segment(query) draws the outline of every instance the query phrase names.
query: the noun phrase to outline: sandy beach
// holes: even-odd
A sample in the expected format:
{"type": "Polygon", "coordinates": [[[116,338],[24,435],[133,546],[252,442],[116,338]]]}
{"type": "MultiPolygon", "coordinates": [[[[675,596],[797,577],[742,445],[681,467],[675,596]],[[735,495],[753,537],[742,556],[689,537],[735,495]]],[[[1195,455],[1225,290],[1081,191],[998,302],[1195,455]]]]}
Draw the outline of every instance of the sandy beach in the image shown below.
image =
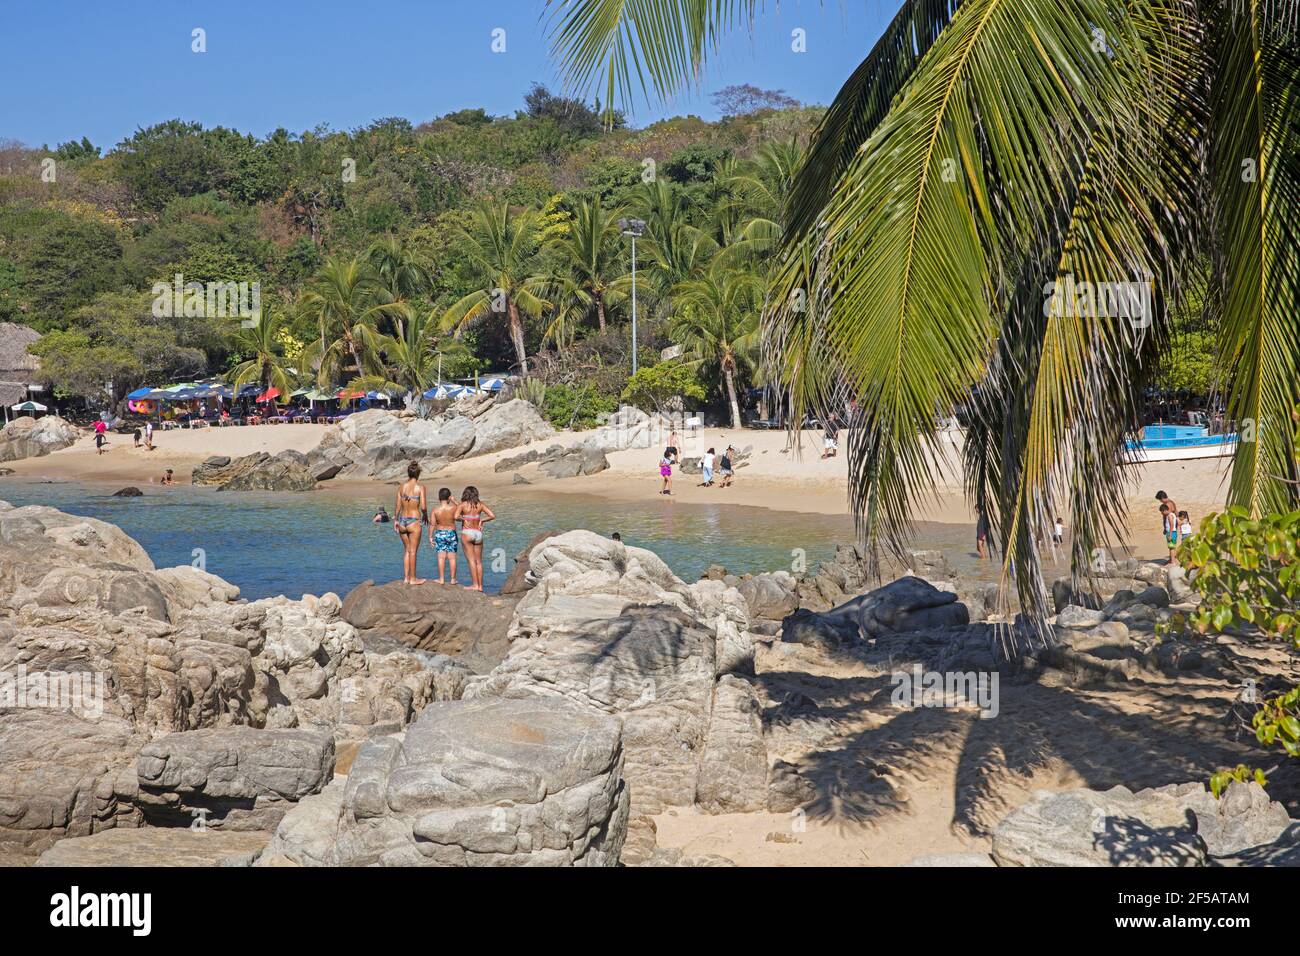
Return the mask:
{"type": "MultiPolygon", "coordinates": [[[[701,487],[699,476],[674,471],[672,501],[686,504],[725,503],[798,513],[849,514],[845,441],[837,458],[821,459],[821,431],[805,431],[793,437],[784,431],[705,429],[683,437],[683,457],[697,456],[711,446],[720,453],[730,441],[745,455],[731,488],[701,487]]],[[[17,475],[41,479],[133,484],[157,483],[167,467],[174,469],[178,484],[188,482],[190,470],[207,457],[217,455],[237,457],[258,452],[273,454],[289,449],[304,452],[316,447],[329,425],[297,424],[156,431],[154,451],[134,448],[130,436],[113,434],[106,453],[98,456],[89,433],[72,446],[44,457],[8,463],[17,475]]],[[[530,484],[514,483],[515,470],[494,471],[497,461],[556,444],[578,444],[593,436],[594,432],[562,432],[552,437],[491,455],[467,458],[423,477],[431,484],[477,485],[486,497],[507,488],[512,496],[543,498],[556,494],[576,494],[618,501],[656,500],[659,486],[657,446],[608,452],[609,469],[596,475],[553,480],[526,466],[518,471],[530,484]]],[[[1166,490],[1197,522],[1206,512],[1224,507],[1230,458],[1154,462],[1132,468],[1126,497],[1131,541],[1145,551],[1158,552],[1158,519],[1153,498],[1157,490],[1166,490]]],[[[945,447],[939,469],[945,477],[935,497],[916,502],[916,519],[951,524],[973,524],[975,519],[962,492],[959,442],[945,447]]],[[[377,482],[367,480],[333,481],[321,484],[321,493],[355,496],[372,495],[377,482]]]]}

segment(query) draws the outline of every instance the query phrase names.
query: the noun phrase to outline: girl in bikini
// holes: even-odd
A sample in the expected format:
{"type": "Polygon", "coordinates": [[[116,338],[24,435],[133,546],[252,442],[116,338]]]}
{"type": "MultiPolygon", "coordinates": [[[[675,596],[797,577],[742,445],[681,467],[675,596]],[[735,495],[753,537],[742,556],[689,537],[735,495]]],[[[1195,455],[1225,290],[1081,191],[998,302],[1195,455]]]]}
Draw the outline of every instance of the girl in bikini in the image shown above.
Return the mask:
{"type": "Polygon", "coordinates": [[[408,466],[408,480],[399,487],[394,514],[394,527],[403,544],[404,552],[403,561],[404,583],[412,585],[424,584],[425,580],[416,578],[417,558],[421,535],[421,527],[428,519],[425,489],[418,481],[421,469],[417,462],[413,461],[408,466]]]}
{"type": "Polygon", "coordinates": [[[461,502],[454,517],[462,522],[461,537],[470,567],[472,583],[464,587],[472,590],[483,591],[483,570],[482,563],[483,541],[483,525],[496,517],[490,509],[480,501],[476,486],[467,486],[462,493],[461,502]]]}
{"type": "Polygon", "coordinates": [[[457,551],[457,533],[455,523],[459,508],[458,503],[451,501],[451,490],[445,487],[438,490],[438,503],[432,513],[432,523],[429,534],[430,544],[436,549],[438,561],[439,575],[437,583],[446,585],[446,565],[450,564],[450,585],[456,585],[457,551]]]}

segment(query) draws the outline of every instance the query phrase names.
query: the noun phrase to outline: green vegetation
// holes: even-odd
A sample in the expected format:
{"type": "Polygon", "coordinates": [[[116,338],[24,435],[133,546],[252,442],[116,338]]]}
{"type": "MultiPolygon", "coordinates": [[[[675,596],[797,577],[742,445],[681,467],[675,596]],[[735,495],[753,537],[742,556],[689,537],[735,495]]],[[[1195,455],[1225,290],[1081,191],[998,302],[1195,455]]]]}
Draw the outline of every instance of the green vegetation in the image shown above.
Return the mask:
{"type": "Polygon", "coordinates": [[[630,245],[617,220],[637,216],[650,224],[638,247],[639,347],[651,357],[673,344],[699,344],[672,379],[678,395],[726,416],[759,372],[751,360],[731,362],[700,329],[717,318],[685,304],[716,261],[756,279],[755,302],[762,301],[779,210],[769,188],[772,144],[783,143],[792,162],[821,114],[778,93],[747,87],[724,91],[730,116],[715,124],[686,116],[631,130],[617,113],[534,85],[513,117],[497,117],[469,108],[418,125],[388,117],[347,133],[322,127],[296,134],[280,129],[264,138],[176,119],[142,129],[108,150],[82,139],[48,149],[0,148],[0,320],[29,324],[42,333],[43,376],[61,397],[82,397],[92,405],[118,401],[133,387],[211,375],[295,387],[375,387],[415,389],[488,371],[530,374],[553,388],[543,406],[553,421],[584,425],[617,406],[631,371],[630,245]],[[180,284],[258,284],[261,320],[231,314],[160,318],[151,313],[149,289],[174,286],[180,284]],[[56,176],[41,177],[52,158],[56,176]]]}
{"type": "MultiPolygon", "coordinates": [[[[1300,238],[1292,227],[1300,192],[1300,17],[1295,4],[1273,0],[1124,0],[898,0],[898,14],[834,98],[785,189],[782,238],[767,291],[763,338],[772,358],[772,385],[789,392],[795,414],[858,402],[857,438],[849,462],[851,499],[868,537],[901,552],[909,536],[913,504],[928,497],[940,476],[932,452],[940,417],[961,402],[972,422],[965,448],[966,485],[1002,544],[1004,580],[1014,581],[1023,607],[1041,619],[1048,613],[1038,550],[1058,514],[1072,514],[1072,566],[1084,578],[1092,550],[1120,529],[1124,514],[1123,439],[1137,429],[1147,393],[1163,373],[1172,386],[1205,379],[1199,364],[1180,360],[1203,345],[1172,333],[1179,310],[1195,299],[1203,304],[1230,422],[1281,422],[1300,398],[1300,341],[1294,333],[1300,282],[1300,238]],[[1134,316],[1080,307],[1053,294],[1063,286],[1095,292],[1119,283],[1148,289],[1151,303],[1134,316]]],[[[573,90],[599,85],[607,104],[670,96],[700,76],[723,35],[762,14],[755,0],[690,0],[664,5],[548,0],[548,24],[558,65],[573,90]]],[[[1290,430],[1274,428],[1240,447],[1232,473],[1229,499],[1254,517],[1293,510],[1300,496],[1300,471],[1290,430]]],[[[680,245],[657,233],[666,276],[702,242],[683,232],[680,245]]],[[[728,161],[695,150],[678,165],[684,176],[728,161]]],[[[727,244],[735,232],[725,215],[715,215],[707,240],[727,244]]],[[[753,99],[733,90],[738,110],[753,99]]]]}

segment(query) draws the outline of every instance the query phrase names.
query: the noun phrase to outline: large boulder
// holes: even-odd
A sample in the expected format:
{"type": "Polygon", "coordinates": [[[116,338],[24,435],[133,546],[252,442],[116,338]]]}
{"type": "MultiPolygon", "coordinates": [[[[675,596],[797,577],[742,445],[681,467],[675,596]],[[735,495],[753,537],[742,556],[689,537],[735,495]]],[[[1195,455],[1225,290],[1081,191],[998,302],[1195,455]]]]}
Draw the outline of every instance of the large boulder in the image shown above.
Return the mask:
{"type": "Polygon", "coordinates": [[[306,491],[316,487],[316,478],[310,469],[292,458],[257,452],[220,465],[211,463],[213,459],[196,466],[191,475],[192,483],[198,485],[214,485],[220,490],[306,491]]]}
{"type": "Polygon", "coordinates": [[[463,588],[433,584],[409,586],[397,581],[379,585],[367,580],[349,593],[342,606],[342,617],[357,629],[364,641],[388,638],[412,648],[455,656],[476,670],[488,670],[503,658],[509,643],[507,635],[518,598],[514,596],[493,596],[463,588]]]}
{"type": "Polygon", "coordinates": [[[925,580],[914,576],[905,576],[868,593],[858,600],[858,618],[863,637],[872,637],[891,632],[898,633],[966,625],[970,622],[966,606],[958,602],[956,593],[940,590],[925,580]]]}
{"type": "Polygon", "coordinates": [[[386,480],[404,479],[409,461],[418,461],[425,470],[432,472],[469,455],[484,455],[530,443],[554,434],[554,430],[527,401],[513,400],[499,404],[487,400],[458,405],[456,410],[433,418],[423,418],[407,413],[372,410],[355,414],[326,430],[318,446],[307,454],[308,469],[318,476],[369,477],[386,480]]]}
{"type": "Polygon", "coordinates": [[[80,433],[78,428],[57,415],[47,415],[39,418],[19,417],[0,428],[0,462],[43,456],[70,446],[76,442],[80,433]]]}
{"type": "Polygon", "coordinates": [[[197,819],[204,828],[241,830],[273,830],[292,803],[321,790],[333,776],[335,753],[333,735],[317,730],[258,730],[247,726],[173,733],[144,745],[137,761],[138,792],[135,801],[149,823],[191,826],[197,819]]]}
{"type": "Polygon", "coordinates": [[[0,862],[30,862],[64,836],[86,836],[115,826],[137,826],[141,819],[128,798],[122,798],[118,781],[132,778],[135,755],[143,741],[128,721],[106,715],[94,718],[47,708],[17,708],[0,704],[0,862]]]}
{"type": "Polygon", "coordinates": [[[798,606],[798,597],[794,578],[786,571],[772,573],[760,574],[741,580],[736,586],[748,604],[751,617],[756,618],[778,621],[795,611],[798,606]]]}
{"type": "Polygon", "coordinates": [[[532,404],[520,399],[514,399],[506,402],[492,405],[474,421],[475,439],[471,451],[474,456],[485,455],[531,443],[555,435],[555,429],[543,418],[532,404]]]}
{"type": "Polygon", "coordinates": [[[1055,794],[1042,794],[1010,814],[994,830],[992,854],[999,865],[1168,866],[1201,866],[1212,857],[1232,857],[1232,865],[1249,865],[1250,858],[1268,856],[1262,849],[1280,840],[1294,827],[1283,805],[1270,801],[1265,791],[1254,782],[1233,782],[1217,800],[1202,783],[1178,784],[1134,792],[1120,786],[1107,791],[1076,790],[1055,794]]]}
{"type": "MultiPolygon", "coordinates": [[[[299,862],[325,861],[345,865],[481,866],[485,865],[616,866],[627,828],[628,790],[622,779],[623,754],[618,720],[555,698],[532,698],[517,700],[489,699],[431,704],[400,740],[390,737],[369,742],[355,760],[347,780],[333,853],[318,839],[310,842],[312,852],[300,854],[299,862]]],[[[311,832],[319,835],[332,810],[323,801],[311,832]]]]}
{"type": "Polygon", "coordinates": [[[744,676],[753,673],[754,650],[747,604],[739,592],[722,581],[705,580],[686,587],[655,554],[587,531],[574,531],[542,540],[529,552],[531,588],[519,601],[510,631],[513,642],[506,658],[489,674],[466,687],[466,697],[561,697],[599,713],[622,716],[626,775],[637,815],[695,803],[703,780],[706,804],[713,810],[767,804],[767,760],[755,690],[744,676]]]}

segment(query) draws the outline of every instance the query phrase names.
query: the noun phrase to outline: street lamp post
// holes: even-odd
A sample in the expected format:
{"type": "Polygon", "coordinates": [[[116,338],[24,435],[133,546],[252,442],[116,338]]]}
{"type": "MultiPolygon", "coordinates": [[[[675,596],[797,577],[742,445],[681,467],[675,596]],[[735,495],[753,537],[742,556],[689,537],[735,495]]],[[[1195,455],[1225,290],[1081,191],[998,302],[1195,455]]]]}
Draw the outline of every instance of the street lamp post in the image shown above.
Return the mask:
{"type": "Polygon", "coordinates": [[[631,238],[632,314],[632,375],[636,374],[638,365],[637,354],[637,301],[636,278],[636,239],[644,233],[646,223],[641,219],[619,219],[618,224],[622,234],[631,238]]]}

